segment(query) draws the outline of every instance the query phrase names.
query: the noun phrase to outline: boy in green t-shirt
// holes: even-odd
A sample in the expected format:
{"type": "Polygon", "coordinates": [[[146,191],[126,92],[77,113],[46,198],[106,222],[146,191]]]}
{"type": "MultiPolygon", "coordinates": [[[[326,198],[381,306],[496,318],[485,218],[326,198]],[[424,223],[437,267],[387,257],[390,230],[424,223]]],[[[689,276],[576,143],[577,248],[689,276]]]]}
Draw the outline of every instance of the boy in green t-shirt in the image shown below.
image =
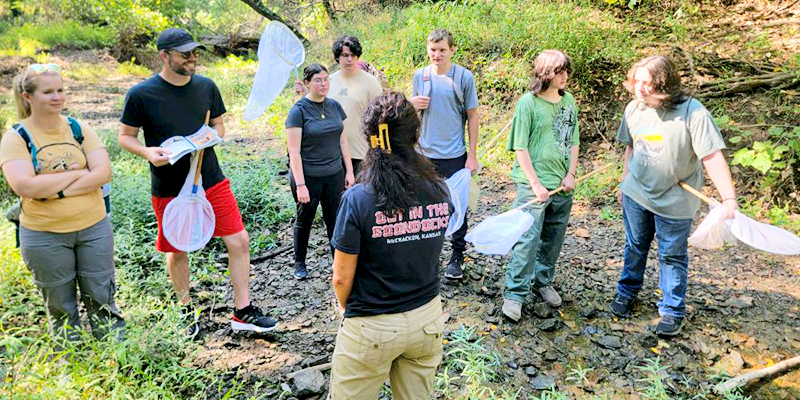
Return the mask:
{"type": "Polygon", "coordinates": [[[568,76],[572,71],[570,58],[560,50],[545,50],[537,56],[530,85],[530,92],[522,96],[517,103],[509,139],[508,150],[516,152],[516,159],[511,176],[516,185],[514,208],[535,198],[540,201],[526,208],[534,218],[534,224],[513,247],[512,254],[506,273],[503,312],[507,317],[515,321],[520,320],[522,304],[532,285],[549,305],[556,307],[561,306],[561,298],[551,285],[555,270],[555,264],[562,246],[572,203],[572,198],[579,146],[579,133],[578,110],[572,95],[565,92],[568,76]],[[549,191],[564,185],[565,192],[550,197],[549,191]]]}

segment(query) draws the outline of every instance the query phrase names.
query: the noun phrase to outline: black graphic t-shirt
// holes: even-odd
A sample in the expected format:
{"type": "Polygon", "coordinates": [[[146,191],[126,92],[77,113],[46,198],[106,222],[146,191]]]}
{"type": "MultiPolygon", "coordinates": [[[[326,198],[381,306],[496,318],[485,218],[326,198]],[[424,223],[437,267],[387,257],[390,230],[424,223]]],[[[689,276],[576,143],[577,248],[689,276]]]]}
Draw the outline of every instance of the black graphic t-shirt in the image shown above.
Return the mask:
{"type": "MultiPolygon", "coordinates": [[[[142,128],[146,146],[151,147],[159,146],[167,139],[174,136],[188,136],[194,133],[204,124],[206,112],[211,111],[210,118],[214,119],[224,114],[226,110],[219,90],[211,79],[197,75],[193,76],[189,83],[183,86],[173,86],[157,74],[152,77],[136,85],[128,91],[120,120],[123,124],[142,128]]],[[[163,197],[172,197],[177,196],[188,175],[191,157],[187,155],[178,160],[173,166],[169,164],[159,167],[150,164],[151,176],[151,191],[154,196],[163,197]]],[[[219,165],[214,148],[205,148],[201,170],[203,187],[207,190],[225,178],[219,165]]]]}
{"type": "Polygon", "coordinates": [[[412,310],[429,302],[439,293],[439,260],[452,207],[447,196],[439,198],[422,194],[417,196],[418,205],[389,217],[375,206],[376,196],[372,188],[364,184],[357,184],[346,191],[342,198],[332,241],[334,248],[345,253],[359,255],[351,294],[346,305],[345,317],[365,316],[398,313],[412,310]]]}

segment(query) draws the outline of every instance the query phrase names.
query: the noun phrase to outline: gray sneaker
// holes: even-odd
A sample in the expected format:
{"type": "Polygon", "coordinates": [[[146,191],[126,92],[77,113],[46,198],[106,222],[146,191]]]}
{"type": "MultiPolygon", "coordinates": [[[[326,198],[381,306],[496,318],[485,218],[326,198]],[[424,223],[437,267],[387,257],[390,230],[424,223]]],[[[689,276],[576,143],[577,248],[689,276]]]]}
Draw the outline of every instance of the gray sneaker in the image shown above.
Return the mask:
{"type": "Polygon", "coordinates": [[[543,300],[549,305],[553,307],[558,307],[562,304],[562,300],[559,294],[550,286],[541,286],[543,287],[538,287],[538,291],[543,300]]]}
{"type": "Polygon", "coordinates": [[[503,314],[510,319],[517,322],[521,319],[522,304],[517,301],[508,299],[504,299],[502,310],[503,314]]]}

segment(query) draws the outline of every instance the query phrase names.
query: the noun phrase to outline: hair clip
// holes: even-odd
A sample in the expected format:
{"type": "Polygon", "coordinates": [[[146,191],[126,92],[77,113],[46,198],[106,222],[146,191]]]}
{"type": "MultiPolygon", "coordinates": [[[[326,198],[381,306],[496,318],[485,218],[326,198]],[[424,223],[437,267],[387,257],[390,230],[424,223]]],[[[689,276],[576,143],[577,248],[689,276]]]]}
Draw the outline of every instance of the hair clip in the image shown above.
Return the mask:
{"type": "Polygon", "coordinates": [[[379,125],[379,131],[377,135],[372,135],[370,138],[372,148],[376,148],[380,147],[381,149],[391,153],[391,148],[389,140],[389,135],[388,124],[384,123],[379,125]]]}

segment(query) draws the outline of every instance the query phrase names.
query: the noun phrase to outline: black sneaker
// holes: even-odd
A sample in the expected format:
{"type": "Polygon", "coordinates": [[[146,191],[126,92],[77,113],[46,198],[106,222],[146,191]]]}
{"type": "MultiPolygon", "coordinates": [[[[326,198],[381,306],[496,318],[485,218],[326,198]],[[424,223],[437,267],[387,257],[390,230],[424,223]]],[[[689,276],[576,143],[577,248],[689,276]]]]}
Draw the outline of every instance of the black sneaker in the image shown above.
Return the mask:
{"type": "Polygon", "coordinates": [[[444,274],[446,278],[455,280],[459,280],[463,278],[462,257],[453,257],[448,264],[444,274]]]}
{"type": "Polygon", "coordinates": [[[277,320],[264,315],[260,309],[252,305],[249,305],[242,309],[238,309],[234,311],[231,321],[231,328],[235,331],[250,331],[260,333],[268,332],[275,329],[277,325],[277,320]]]}
{"type": "Polygon", "coordinates": [[[183,332],[186,337],[191,340],[195,338],[198,334],[200,330],[199,327],[199,320],[200,310],[190,306],[183,306],[181,312],[181,317],[183,321],[183,332]]]}
{"type": "Polygon", "coordinates": [[[656,334],[660,336],[675,336],[679,334],[684,324],[684,318],[667,315],[662,317],[656,329],[656,334]]]}
{"type": "Polygon", "coordinates": [[[295,262],[294,267],[294,277],[298,280],[303,280],[307,278],[308,274],[307,268],[305,263],[303,262],[295,262]]]}
{"type": "Polygon", "coordinates": [[[626,318],[629,314],[630,310],[632,306],[633,300],[629,299],[617,294],[613,301],[610,305],[610,309],[612,313],[618,317],[622,318],[626,318]]]}

